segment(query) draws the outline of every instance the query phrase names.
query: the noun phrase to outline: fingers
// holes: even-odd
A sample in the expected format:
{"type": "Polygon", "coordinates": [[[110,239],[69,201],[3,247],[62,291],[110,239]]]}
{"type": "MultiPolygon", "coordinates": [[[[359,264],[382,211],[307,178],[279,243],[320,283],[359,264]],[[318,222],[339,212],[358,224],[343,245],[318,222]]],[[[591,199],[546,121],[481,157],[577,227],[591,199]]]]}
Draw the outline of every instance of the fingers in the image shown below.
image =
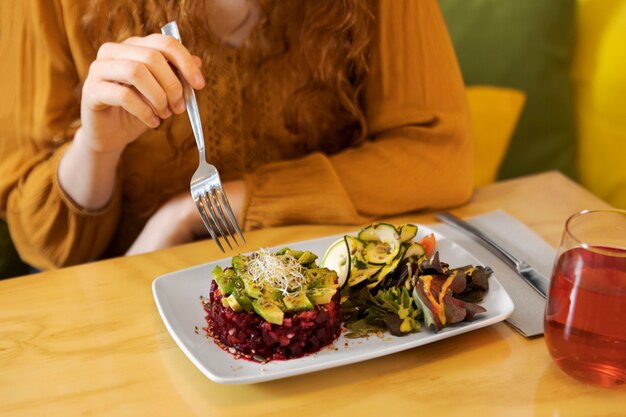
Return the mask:
{"type": "MultiPolygon", "coordinates": [[[[121,107],[149,127],[154,128],[158,127],[160,123],[160,119],[155,114],[153,108],[140,97],[136,90],[129,86],[107,81],[93,81],[92,89],[98,97],[96,102],[106,106],[117,107],[121,107]]],[[[97,105],[93,110],[98,110],[97,105]]]]}
{"type": "Polygon", "coordinates": [[[149,70],[147,66],[140,62],[128,60],[96,60],[90,68],[90,74],[98,81],[104,81],[120,83],[128,86],[132,86],[144,97],[146,102],[154,109],[156,115],[163,119],[165,119],[172,115],[167,94],[154,76],[149,70]]]}
{"type": "MultiPolygon", "coordinates": [[[[158,85],[160,90],[165,94],[169,108],[176,113],[182,113],[184,110],[184,105],[182,84],[172,69],[168,64],[164,56],[160,52],[153,49],[115,43],[106,43],[99,48],[97,59],[94,64],[101,62],[114,63],[120,61],[126,61],[126,65],[130,62],[134,62],[144,67],[145,71],[137,67],[131,71],[141,72],[139,80],[144,76],[150,75],[151,79],[155,80],[158,85]]],[[[106,67],[100,67],[101,71],[97,74],[104,80],[125,82],[119,79],[124,77],[119,72],[115,73],[109,72],[106,67]]],[[[137,86],[139,91],[144,91],[137,86]]]]}
{"type": "MultiPolygon", "coordinates": [[[[177,75],[170,64],[177,68],[179,72],[194,89],[204,88],[205,82],[200,70],[201,60],[191,54],[182,44],[171,37],[157,34],[141,38],[137,37],[130,38],[122,43],[105,43],[98,50],[97,61],[112,61],[116,60],[133,61],[143,64],[165,93],[169,107],[173,112],[179,114],[185,111],[182,85],[177,75]]],[[[102,78],[107,80],[106,71],[102,71],[102,78]]],[[[138,90],[143,91],[138,86],[138,90]]]]}
{"type": "Polygon", "coordinates": [[[178,69],[181,74],[189,83],[195,89],[200,89],[204,87],[205,82],[199,67],[191,54],[182,44],[172,37],[158,34],[153,34],[145,37],[133,37],[126,40],[124,44],[153,49],[158,51],[173,65],[178,69]]]}
{"type": "Polygon", "coordinates": [[[186,110],[182,84],[179,78],[179,74],[195,89],[203,88],[205,84],[200,68],[202,63],[200,58],[192,55],[180,42],[169,36],[154,34],[143,38],[136,37],[128,39],[122,43],[104,43],[98,51],[97,58],[92,64],[85,85],[89,87],[89,107],[95,110],[108,106],[120,106],[150,127],[156,127],[160,122],[159,118],[166,119],[174,113],[180,114],[186,110]]]}

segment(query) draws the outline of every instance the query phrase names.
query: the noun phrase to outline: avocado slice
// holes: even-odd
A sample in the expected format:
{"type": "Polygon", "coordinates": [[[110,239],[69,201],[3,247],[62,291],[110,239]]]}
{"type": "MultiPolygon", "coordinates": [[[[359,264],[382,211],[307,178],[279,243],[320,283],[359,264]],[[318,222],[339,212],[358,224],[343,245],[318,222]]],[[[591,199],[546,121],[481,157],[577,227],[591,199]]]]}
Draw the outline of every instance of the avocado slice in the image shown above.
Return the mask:
{"type": "Polygon", "coordinates": [[[323,280],[324,286],[324,287],[331,288],[336,288],[339,286],[338,281],[338,276],[336,272],[332,270],[330,270],[326,268],[320,268],[320,270],[324,272],[323,280]]]}
{"type": "Polygon", "coordinates": [[[291,293],[283,297],[283,301],[286,307],[286,311],[298,311],[313,310],[314,306],[304,293],[300,291],[301,292],[291,293]]]}
{"type": "Polygon", "coordinates": [[[321,287],[319,288],[312,288],[307,290],[306,294],[308,298],[313,304],[318,305],[322,305],[330,303],[331,300],[337,290],[336,288],[321,287]]]}
{"type": "Polygon", "coordinates": [[[284,317],[284,313],[280,307],[275,301],[265,298],[261,298],[252,300],[252,305],[255,312],[268,322],[273,324],[282,325],[284,317]]]}
{"type": "Polygon", "coordinates": [[[289,255],[296,259],[300,258],[305,252],[303,251],[294,250],[290,249],[287,249],[284,253],[284,254],[289,255]]]}
{"type": "Polygon", "coordinates": [[[240,304],[235,297],[233,292],[233,294],[232,294],[225,298],[227,302],[229,307],[234,311],[237,312],[241,312],[244,310],[242,306],[240,304]]]}
{"type": "Polygon", "coordinates": [[[249,279],[243,279],[244,286],[244,290],[247,295],[252,298],[258,299],[258,298],[262,297],[263,293],[262,287],[260,285],[249,279]]]}
{"type": "Polygon", "coordinates": [[[244,311],[251,312],[253,311],[252,301],[251,299],[245,292],[242,288],[238,288],[231,294],[232,298],[233,296],[237,302],[242,308],[244,311]]]}
{"type": "Polygon", "coordinates": [[[227,270],[222,270],[220,266],[216,266],[212,271],[213,278],[217,283],[220,290],[223,294],[227,295],[231,293],[235,290],[235,285],[237,280],[235,276],[234,271],[230,268],[225,269],[227,270]]]}
{"type": "Polygon", "coordinates": [[[233,269],[238,273],[236,274],[242,274],[247,268],[247,257],[246,257],[242,255],[237,255],[239,256],[233,256],[232,259],[232,265],[233,269]]]}
{"type": "Polygon", "coordinates": [[[329,287],[338,288],[338,280],[337,273],[333,270],[326,268],[311,268],[307,270],[308,288],[324,288],[329,287]]]}
{"type": "Polygon", "coordinates": [[[298,259],[297,257],[299,264],[304,265],[309,264],[313,262],[317,259],[317,255],[316,255],[309,251],[305,251],[298,259]]]}

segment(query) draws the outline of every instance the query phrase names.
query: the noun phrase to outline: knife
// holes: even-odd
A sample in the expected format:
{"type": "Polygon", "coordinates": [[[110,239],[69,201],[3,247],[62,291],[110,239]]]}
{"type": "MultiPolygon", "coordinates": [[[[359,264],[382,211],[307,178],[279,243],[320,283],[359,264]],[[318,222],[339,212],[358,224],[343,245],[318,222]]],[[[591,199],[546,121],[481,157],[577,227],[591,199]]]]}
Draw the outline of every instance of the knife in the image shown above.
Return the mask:
{"type": "Polygon", "coordinates": [[[523,260],[513,255],[509,252],[473,226],[448,212],[436,212],[435,217],[443,222],[462,230],[471,236],[514,270],[536,291],[544,298],[546,298],[549,286],[550,280],[523,260]]]}

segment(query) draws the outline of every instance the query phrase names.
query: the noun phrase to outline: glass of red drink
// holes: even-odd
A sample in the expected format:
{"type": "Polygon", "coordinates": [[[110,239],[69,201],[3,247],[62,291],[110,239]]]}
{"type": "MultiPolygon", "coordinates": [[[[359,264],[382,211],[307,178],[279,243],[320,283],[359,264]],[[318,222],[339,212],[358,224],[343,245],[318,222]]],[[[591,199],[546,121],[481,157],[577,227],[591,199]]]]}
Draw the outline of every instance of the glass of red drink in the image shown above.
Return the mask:
{"type": "Polygon", "coordinates": [[[546,308],[544,332],[547,347],[556,364],[566,373],[584,382],[605,387],[626,387],[626,210],[585,210],[571,216],[567,221],[553,271],[546,308]]]}

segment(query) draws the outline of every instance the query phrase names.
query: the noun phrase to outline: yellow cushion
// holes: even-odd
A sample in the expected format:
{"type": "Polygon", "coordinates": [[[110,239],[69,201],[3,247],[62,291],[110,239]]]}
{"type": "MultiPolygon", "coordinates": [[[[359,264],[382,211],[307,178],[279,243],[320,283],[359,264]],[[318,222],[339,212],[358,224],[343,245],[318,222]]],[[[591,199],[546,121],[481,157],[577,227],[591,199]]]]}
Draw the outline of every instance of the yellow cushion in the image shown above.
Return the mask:
{"type": "Polygon", "coordinates": [[[573,74],[577,92],[578,125],[579,135],[579,164],[582,184],[587,188],[616,207],[626,208],[626,55],[625,51],[626,39],[626,0],[599,1],[589,0],[578,0],[578,17],[579,33],[576,59],[574,63],[573,74]]]}
{"type": "Polygon", "coordinates": [[[479,186],[490,183],[496,180],[499,169],[506,152],[525,102],[525,96],[522,91],[508,88],[485,86],[471,86],[466,89],[475,144],[474,185],[479,186]]]}

